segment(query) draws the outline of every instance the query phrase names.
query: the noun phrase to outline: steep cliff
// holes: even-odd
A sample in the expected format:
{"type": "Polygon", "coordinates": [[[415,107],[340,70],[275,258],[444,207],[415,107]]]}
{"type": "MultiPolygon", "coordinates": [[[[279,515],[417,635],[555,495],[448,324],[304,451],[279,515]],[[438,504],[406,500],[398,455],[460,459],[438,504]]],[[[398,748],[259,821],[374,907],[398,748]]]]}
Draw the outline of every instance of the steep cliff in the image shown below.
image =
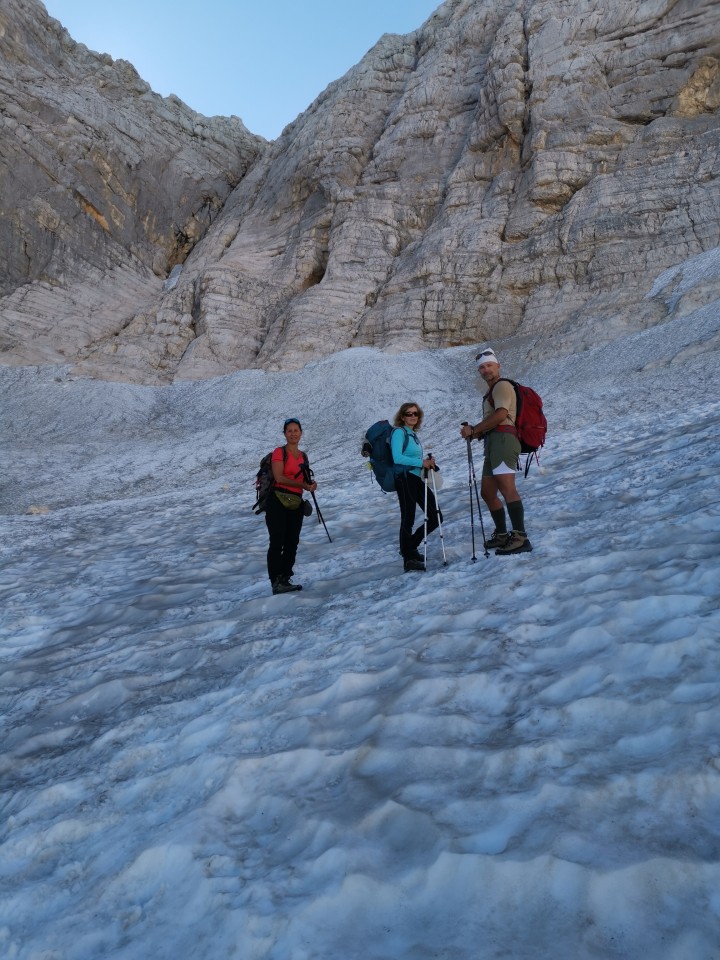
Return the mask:
{"type": "MultiPolygon", "coordinates": [[[[127,204],[116,225],[111,204],[95,191],[70,190],[66,203],[74,209],[26,245],[36,259],[49,232],[84,229],[88,240],[60,282],[70,309],[57,320],[57,288],[27,283],[1,306],[3,318],[40,292],[48,298],[32,308],[49,319],[42,340],[78,360],[77,369],[92,375],[150,381],[206,377],[245,367],[289,368],[355,344],[405,350],[515,335],[554,340],[555,349],[578,349],[587,340],[611,339],[622,327],[660,322],[666,313],[661,301],[644,299],[661,270],[720,244],[720,6],[716,0],[629,0],[610,7],[600,0],[447,0],[416,33],[383,37],[358,65],[333,84],[264,151],[237,125],[238,184],[188,257],[175,289],[159,291],[128,266],[127,257],[111,269],[92,256],[98,238],[117,237],[137,260],[160,275],[187,253],[184,235],[198,236],[223,201],[216,182],[233,142],[228,121],[194,121],[208,133],[194,144],[210,180],[215,171],[215,205],[180,204],[180,190],[148,219],[141,204],[127,204]],[[134,313],[107,314],[104,328],[86,305],[88,263],[105,284],[111,276],[134,313]],[[68,338],[67,327],[83,329],[84,343],[68,338]]],[[[163,112],[181,108],[152,96],[127,66],[96,61],[115,78],[115,96],[128,103],[128,126],[141,108],[166,138],[173,129],[163,112]]],[[[145,196],[147,175],[157,177],[157,151],[134,139],[134,177],[124,171],[123,191],[145,196]]],[[[9,358],[37,357],[36,330],[14,338],[3,320],[9,358]]],[[[60,78],[26,80],[42,117],[60,78]]],[[[93,56],[76,50],[62,61],[67,72],[93,56]]],[[[11,0],[15,9],[38,5],[11,0]]]]}
{"type": "Polygon", "coordinates": [[[203,118],[176,99],[155,96],[129,63],[98,55],[75,43],[37,0],[4,0],[0,9],[0,263],[0,350],[10,359],[33,362],[76,357],[84,346],[117,334],[143,303],[155,300],[172,266],[183,261],[267,143],[249,134],[238,118],[203,118]]]}

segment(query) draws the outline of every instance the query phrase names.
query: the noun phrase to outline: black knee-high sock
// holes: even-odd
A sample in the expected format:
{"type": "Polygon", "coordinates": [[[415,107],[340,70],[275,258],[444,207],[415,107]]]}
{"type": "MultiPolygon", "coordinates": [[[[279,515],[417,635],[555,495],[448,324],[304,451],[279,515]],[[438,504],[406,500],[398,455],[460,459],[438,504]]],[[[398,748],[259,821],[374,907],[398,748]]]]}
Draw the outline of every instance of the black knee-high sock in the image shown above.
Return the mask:
{"type": "Polygon", "coordinates": [[[526,534],[524,523],[524,509],[522,500],[518,500],[507,504],[507,508],[510,519],[512,530],[516,531],[524,535],[526,534]]]}
{"type": "Polygon", "coordinates": [[[502,507],[490,511],[491,516],[494,523],[496,532],[502,534],[507,532],[505,509],[502,507]]]}

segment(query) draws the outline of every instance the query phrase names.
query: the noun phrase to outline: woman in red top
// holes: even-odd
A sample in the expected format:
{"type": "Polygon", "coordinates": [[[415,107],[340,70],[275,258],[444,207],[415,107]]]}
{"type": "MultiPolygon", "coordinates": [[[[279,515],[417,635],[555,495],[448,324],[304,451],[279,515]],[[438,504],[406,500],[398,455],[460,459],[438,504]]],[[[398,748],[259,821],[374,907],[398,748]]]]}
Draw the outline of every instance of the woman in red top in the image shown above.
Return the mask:
{"type": "Polygon", "coordinates": [[[268,572],[273,594],[302,590],[302,586],[291,582],[301,528],[304,516],[303,491],[315,492],[317,485],[310,477],[307,456],[297,448],[302,435],[300,420],[290,417],[284,422],[283,429],[287,444],[274,449],[271,461],[275,485],[267,500],[265,515],[270,540],[267,557],[268,572]]]}

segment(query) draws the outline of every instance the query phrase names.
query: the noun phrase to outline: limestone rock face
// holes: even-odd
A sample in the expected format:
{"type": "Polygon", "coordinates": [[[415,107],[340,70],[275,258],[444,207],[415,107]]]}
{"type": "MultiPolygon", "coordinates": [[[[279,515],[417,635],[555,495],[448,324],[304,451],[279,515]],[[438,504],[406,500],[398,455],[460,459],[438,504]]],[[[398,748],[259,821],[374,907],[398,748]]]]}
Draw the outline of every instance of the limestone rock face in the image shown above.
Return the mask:
{"type": "MultiPolygon", "coordinates": [[[[714,0],[486,0],[446,0],[419,30],[407,36],[385,35],[349,74],[332,84],[275,142],[260,151],[243,131],[246,158],[257,157],[225,202],[185,261],[179,278],[160,291],[128,277],[128,259],[98,263],[90,241],[67,291],[83,290],[46,335],[48,343],[70,324],[85,330],[76,354],[79,372],[151,382],[212,376],[247,367],[287,369],[355,344],[403,350],[525,335],[530,345],[552,337],[556,349],[578,349],[590,328],[595,342],[613,337],[623,327],[661,322],[665,313],[657,300],[644,297],[661,271],[720,244],[720,2],[714,0]],[[105,332],[87,318],[85,289],[97,281],[93,270],[123,293],[123,323],[105,332]]],[[[102,237],[108,236],[96,213],[117,231],[112,208],[92,195],[75,198],[75,218],[60,218],[53,230],[76,230],[79,215],[102,237]]],[[[152,220],[153,235],[166,237],[159,274],[184,258],[186,247],[170,242],[171,224],[193,222],[190,214],[166,208],[152,220]]],[[[137,142],[137,179],[123,179],[123,190],[142,192],[145,173],[157,161],[137,142]]],[[[34,311],[49,318],[57,291],[44,288],[34,311]]],[[[146,92],[134,95],[135,105],[169,106],[146,92]]],[[[143,240],[134,254],[148,269],[155,262],[143,240]]],[[[221,148],[215,139],[196,145],[206,158],[221,148]]],[[[14,356],[28,356],[32,348],[24,341],[10,348],[14,356]]],[[[48,110],[47,80],[36,110],[48,110]]],[[[12,9],[37,4],[10,0],[12,9]]]]}
{"type": "Polygon", "coordinates": [[[0,348],[7,358],[32,362],[77,356],[84,346],[117,333],[143,303],[155,300],[170,269],[185,258],[267,142],[249,134],[238,118],[203,118],[177,99],[155,96],[129,63],[93,53],[73,41],[37,0],[3,0],[0,10],[0,278],[0,348]]]}

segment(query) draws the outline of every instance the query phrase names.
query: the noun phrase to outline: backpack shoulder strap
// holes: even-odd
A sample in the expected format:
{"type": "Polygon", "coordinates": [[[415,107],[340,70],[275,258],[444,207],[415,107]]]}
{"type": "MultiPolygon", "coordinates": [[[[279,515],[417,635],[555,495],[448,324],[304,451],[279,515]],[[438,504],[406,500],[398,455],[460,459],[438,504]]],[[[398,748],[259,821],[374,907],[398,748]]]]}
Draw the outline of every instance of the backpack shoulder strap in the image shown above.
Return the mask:
{"type": "MultiPolygon", "coordinates": [[[[300,451],[301,458],[305,465],[309,467],[309,463],[307,455],[305,451],[300,451]]],[[[288,454],[287,449],[287,445],[282,445],[283,459],[284,465],[287,461],[288,454]]]]}
{"type": "Polygon", "coordinates": [[[407,429],[404,425],[402,426],[393,428],[391,435],[391,439],[396,431],[402,431],[403,439],[402,453],[406,453],[405,452],[409,443],[409,434],[407,429]]]}
{"type": "Polygon", "coordinates": [[[502,381],[510,383],[513,387],[515,391],[516,397],[518,397],[518,384],[510,378],[500,377],[493,385],[488,392],[484,395],[483,400],[487,400],[491,407],[495,410],[495,403],[492,394],[495,386],[502,381]]]}
{"type": "MultiPolygon", "coordinates": [[[[309,469],[309,461],[307,455],[305,451],[299,451],[301,461],[303,465],[309,469]]],[[[287,445],[282,446],[283,454],[283,463],[286,464],[288,456],[287,445]]],[[[302,472],[302,466],[300,472],[295,475],[295,479],[298,479],[302,472]]]]}

